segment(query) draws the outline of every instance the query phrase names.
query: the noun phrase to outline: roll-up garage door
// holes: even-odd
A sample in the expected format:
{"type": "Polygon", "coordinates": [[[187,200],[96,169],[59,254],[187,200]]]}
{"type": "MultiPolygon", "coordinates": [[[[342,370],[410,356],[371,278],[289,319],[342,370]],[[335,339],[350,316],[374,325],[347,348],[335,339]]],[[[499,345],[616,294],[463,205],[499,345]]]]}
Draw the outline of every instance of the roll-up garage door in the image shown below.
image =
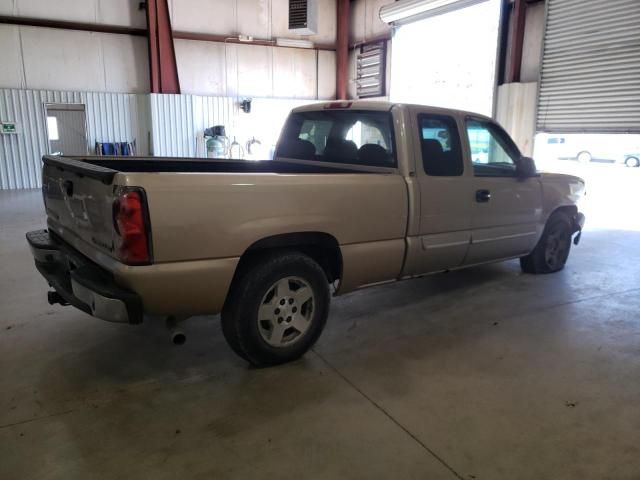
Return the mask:
{"type": "Polygon", "coordinates": [[[390,4],[382,6],[379,13],[380,19],[384,22],[398,26],[407,23],[413,22],[427,18],[437,16],[487,1],[488,0],[399,0],[390,4]]]}
{"type": "Polygon", "coordinates": [[[543,132],[566,133],[578,132],[591,133],[640,133],[640,0],[547,0],[547,16],[537,121],[538,130],[543,132]]]}

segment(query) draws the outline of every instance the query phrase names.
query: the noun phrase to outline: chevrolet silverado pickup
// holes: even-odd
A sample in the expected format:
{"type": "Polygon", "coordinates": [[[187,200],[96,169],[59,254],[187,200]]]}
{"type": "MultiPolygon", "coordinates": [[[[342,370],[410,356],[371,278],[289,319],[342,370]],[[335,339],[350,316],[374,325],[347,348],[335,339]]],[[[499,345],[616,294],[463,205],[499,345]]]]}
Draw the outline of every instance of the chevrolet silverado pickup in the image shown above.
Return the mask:
{"type": "Polygon", "coordinates": [[[252,364],[269,365],[290,361],[304,354],[319,337],[328,316],[331,295],[340,295],[368,286],[491,262],[519,259],[524,273],[554,273],[564,268],[572,243],[578,243],[585,218],[576,206],[585,189],[583,180],[572,176],[538,172],[532,159],[523,157],[512,140],[494,120],[472,113],[416,105],[353,101],[309,105],[292,110],[283,129],[272,161],[255,161],[138,157],[43,157],[43,193],[48,229],[27,233],[36,266],[52,288],[48,302],[74,306],[88,314],[105,320],[134,324],[157,315],[175,318],[221,313],[222,330],[232,350],[252,364]]]}

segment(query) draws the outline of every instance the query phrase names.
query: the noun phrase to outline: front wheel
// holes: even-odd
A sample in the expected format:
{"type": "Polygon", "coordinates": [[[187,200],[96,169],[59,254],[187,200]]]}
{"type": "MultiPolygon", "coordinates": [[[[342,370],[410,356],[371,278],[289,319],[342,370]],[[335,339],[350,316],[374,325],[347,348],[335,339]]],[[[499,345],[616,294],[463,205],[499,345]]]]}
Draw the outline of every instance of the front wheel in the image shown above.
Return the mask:
{"type": "Polygon", "coordinates": [[[310,349],[322,332],[328,315],[330,298],[328,280],[322,268],[309,256],[296,252],[281,252],[262,257],[237,277],[221,316],[223,332],[228,343],[237,354],[256,366],[276,365],[297,359],[310,349]]]}
{"type": "Polygon", "coordinates": [[[628,157],[625,161],[625,165],[628,167],[634,167],[636,168],[640,167],[640,159],[635,157],[628,157]]]}
{"type": "Polygon", "coordinates": [[[592,155],[587,151],[582,151],[576,157],[579,162],[584,164],[588,163],[592,161],[592,155]]]}
{"type": "Polygon", "coordinates": [[[527,256],[520,258],[521,267],[524,272],[537,274],[546,273],[552,273],[563,269],[568,258],[571,249],[572,225],[571,219],[562,212],[556,212],[548,220],[541,238],[533,251],[527,256]]]}

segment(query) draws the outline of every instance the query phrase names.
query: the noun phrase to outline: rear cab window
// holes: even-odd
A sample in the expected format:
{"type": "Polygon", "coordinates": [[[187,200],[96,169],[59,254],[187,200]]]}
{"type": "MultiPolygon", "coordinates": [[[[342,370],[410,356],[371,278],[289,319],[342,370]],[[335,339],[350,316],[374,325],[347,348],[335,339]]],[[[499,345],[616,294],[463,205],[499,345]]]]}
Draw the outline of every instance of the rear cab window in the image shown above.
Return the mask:
{"type": "Polygon", "coordinates": [[[391,113],[380,111],[334,110],[323,110],[321,111],[295,112],[290,115],[283,130],[276,152],[276,157],[296,159],[394,168],[397,164],[394,143],[391,113]]]}

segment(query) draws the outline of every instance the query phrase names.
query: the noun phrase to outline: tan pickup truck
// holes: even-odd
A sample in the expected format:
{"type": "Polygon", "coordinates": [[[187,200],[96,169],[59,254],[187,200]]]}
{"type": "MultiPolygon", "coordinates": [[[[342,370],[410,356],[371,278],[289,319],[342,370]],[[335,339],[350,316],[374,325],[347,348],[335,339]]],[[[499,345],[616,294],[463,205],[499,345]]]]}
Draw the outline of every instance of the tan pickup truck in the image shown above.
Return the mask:
{"type": "Polygon", "coordinates": [[[223,332],[234,351],[253,364],[274,364],[292,360],[305,353],[319,337],[328,316],[330,297],[371,285],[518,257],[525,272],[548,273],[563,269],[573,240],[577,245],[584,220],[576,205],[585,188],[581,178],[537,172],[533,160],[524,157],[504,130],[491,119],[470,113],[415,105],[369,102],[333,102],[296,108],[289,116],[278,143],[275,160],[260,162],[172,158],[44,157],[43,190],[49,229],[26,234],[39,270],[53,288],[49,293],[49,303],[69,304],[104,320],[139,324],[147,313],[175,318],[221,313],[223,332]]]}

